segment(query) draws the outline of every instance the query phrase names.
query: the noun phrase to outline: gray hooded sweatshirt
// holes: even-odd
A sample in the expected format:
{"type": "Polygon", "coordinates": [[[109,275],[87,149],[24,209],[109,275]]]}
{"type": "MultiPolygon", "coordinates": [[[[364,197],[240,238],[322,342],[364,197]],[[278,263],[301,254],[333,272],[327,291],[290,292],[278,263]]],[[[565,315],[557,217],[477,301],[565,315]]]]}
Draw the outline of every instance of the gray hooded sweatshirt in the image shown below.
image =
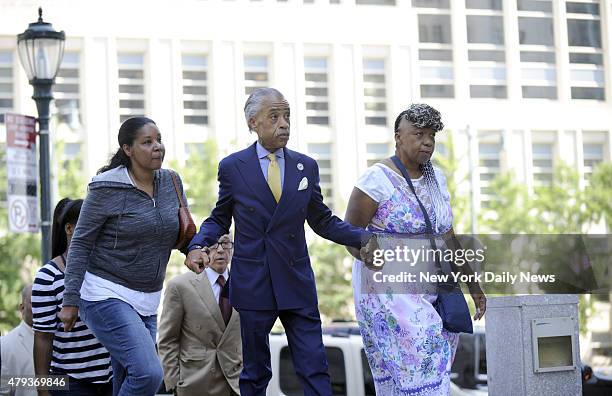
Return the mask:
{"type": "MultiPolygon", "coordinates": [[[[63,302],[65,306],[78,306],[85,271],[133,290],[144,292],[155,292],[161,290],[170,254],[178,236],[179,223],[178,216],[179,202],[172,180],[171,171],[165,169],[155,170],[154,191],[153,198],[133,185],[124,167],[121,166],[95,176],[88,187],[89,192],[84,202],[68,253],[63,302]]],[[[182,182],[177,174],[179,189],[183,193],[182,182]]]]}

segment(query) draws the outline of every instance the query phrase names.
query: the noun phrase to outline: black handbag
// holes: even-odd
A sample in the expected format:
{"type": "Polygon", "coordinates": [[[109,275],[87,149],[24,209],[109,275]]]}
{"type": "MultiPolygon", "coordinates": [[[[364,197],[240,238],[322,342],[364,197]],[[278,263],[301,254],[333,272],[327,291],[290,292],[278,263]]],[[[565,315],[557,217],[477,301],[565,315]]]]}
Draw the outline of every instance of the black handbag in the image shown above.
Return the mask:
{"type": "MultiPolygon", "coordinates": [[[[438,294],[437,298],[433,305],[441,318],[444,329],[450,332],[457,333],[473,333],[473,326],[468,307],[462,292],[458,284],[452,281],[451,273],[445,273],[442,267],[437,254],[435,256],[436,266],[439,274],[446,274],[448,277],[446,282],[438,282],[437,288],[438,294]]],[[[437,250],[435,241],[433,228],[428,213],[417,195],[414,187],[406,169],[397,156],[390,157],[393,162],[400,171],[414,194],[423,214],[426,225],[426,233],[429,238],[432,250],[437,250]]]]}

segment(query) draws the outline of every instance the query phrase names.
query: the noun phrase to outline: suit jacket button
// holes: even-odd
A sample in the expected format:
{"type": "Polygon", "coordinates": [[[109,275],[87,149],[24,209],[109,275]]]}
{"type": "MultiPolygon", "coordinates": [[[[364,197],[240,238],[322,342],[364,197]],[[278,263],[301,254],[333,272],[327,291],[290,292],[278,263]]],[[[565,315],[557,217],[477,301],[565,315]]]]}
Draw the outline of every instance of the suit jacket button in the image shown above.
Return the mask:
{"type": "Polygon", "coordinates": [[[305,209],[303,208],[301,208],[301,212],[304,213],[305,213],[305,209]]]}
{"type": "Polygon", "coordinates": [[[254,212],[256,210],[252,207],[250,207],[247,209],[251,212],[254,212]]]}
{"type": "Polygon", "coordinates": [[[294,265],[294,261],[292,260],[290,260],[289,263],[290,266],[293,266],[294,265]]]}
{"type": "Polygon", "coordinates": [[[295,234],[290,234],[290,238],[293,239],[295,238],[295,234]]]}

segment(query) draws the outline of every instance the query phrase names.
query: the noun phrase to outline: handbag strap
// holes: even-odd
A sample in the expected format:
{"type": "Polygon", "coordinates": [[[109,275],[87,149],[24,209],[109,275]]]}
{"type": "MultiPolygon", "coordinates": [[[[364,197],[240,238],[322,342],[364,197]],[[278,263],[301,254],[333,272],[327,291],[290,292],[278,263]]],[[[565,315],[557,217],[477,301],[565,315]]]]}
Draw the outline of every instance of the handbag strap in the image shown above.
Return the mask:
{"type": "MultiPolygon", "coordinates": [[[[426,225],[426,233],[429,238],[432,249],[436,251],[437,249],[435,241],[433,227],[430,218],[426,209],[419,198],[414,187],[410,177],[406,168],[396,155],[395,155],[390,158],[402,174],[414,195],[421,210],[423,214],[426,225]]],[[[441,263],[440,263],[438,255],[434,254],[437,269],[439,273],[442,273],[441,263]]]]}
{"type": "Polygon", "coordinates": [[[176,173],[174,171],[170,171],[173,183],[179,202],[179,208],[181,208],[185,207],[185,204],[184,204],[182,195],[179,189],[176,173]]]}

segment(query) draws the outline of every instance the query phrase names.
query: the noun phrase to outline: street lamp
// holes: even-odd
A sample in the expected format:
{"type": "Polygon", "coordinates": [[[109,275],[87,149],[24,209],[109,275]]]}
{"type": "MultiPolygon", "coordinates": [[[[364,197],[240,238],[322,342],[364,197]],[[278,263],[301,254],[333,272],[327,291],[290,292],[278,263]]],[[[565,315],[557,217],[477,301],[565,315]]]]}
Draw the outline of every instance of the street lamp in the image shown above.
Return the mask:
{"type": "Polygon", "coordinates": [[[37,22],[30,23],[28,29],[17,36],[19,58],[30,82],[34,89],[34,93],[32,97],[36,103],[38,112],[39,136],[39,170],[41,182],[41,200],[42,262],[48,261],[51,257],[51,208],[49,130],[50,108],[50,102],[53,98],[51,90],[57,73],[63,57],[65,38],[65,33],[55,31],[50,23],[42,21],[42,8],[38,8],[39,17],[37,22]]]}

